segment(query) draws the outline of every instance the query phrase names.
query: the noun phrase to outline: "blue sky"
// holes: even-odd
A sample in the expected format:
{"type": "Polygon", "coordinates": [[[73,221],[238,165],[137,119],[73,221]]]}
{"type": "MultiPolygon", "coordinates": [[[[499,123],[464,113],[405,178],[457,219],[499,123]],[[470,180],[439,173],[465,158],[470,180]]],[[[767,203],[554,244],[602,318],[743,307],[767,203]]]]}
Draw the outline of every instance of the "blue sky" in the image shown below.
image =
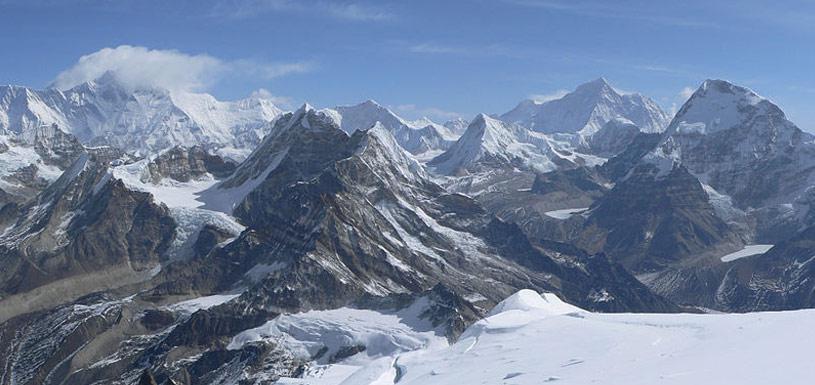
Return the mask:
{"type": "Polygon", "coordinates": [[[707,78],[722,78],[747,86],[778,103],[801,128],[815,131],[815,48],[815,1],[572,1],[546,0],[444,1],[200,0],[196,1],[122,0],[0,0],[0,83],[46,87],[56,80],[65,86],[106,66],[129,67],[134,81],[162,80],[183,88],[206,91],[225,99],[241,98],[260,88],[292,106],[307,101],[320,107],[374,99],[411,119],[426,114],[439,121],[458,115],[468,118],[479,112],[502,113],[529,96],[544,98],[603,75],[620,90],[638,91],[655,99],[668,110],[683,103],[683,96],[707,78]],[[83,54],[91,56],[78,63],[83,54]]]}

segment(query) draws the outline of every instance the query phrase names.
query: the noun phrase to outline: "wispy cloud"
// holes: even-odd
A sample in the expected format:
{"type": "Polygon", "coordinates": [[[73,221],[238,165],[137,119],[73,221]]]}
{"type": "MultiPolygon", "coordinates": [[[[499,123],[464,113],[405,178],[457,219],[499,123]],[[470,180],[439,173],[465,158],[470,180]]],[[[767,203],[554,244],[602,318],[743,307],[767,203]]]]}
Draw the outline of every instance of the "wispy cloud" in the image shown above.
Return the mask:
{"type": "Polygon", "coordinates": [[[403,104],[392,107],[395,111],[406,116],[408,119],[417,119],[425,117],[442,122],[453,119],[458,118],[463,116],[463,114],[435,107],[420,107],[414,104],[403,104]]]}
{"type": "Polygon", "coordinates": [[[687,86],[681,89],[676,95],[673,99],[670,106],[669,112],[671,116],[675,115],[678,111],[680,107],[686,103],[696,90],[693,87],[687,86]]]}
{"type": "Polygon", "coordinates": [[[815,33],[815,3],[810,0],[800,0],[782,4],[776,2],[757,0],[743,0],[736,2],[709,2],[710,9],[718,14],[725,15],[745,21],[744,25],[754,28],[758,25],[770,26],[786,30],[811,34],[815,33]]]}
{"type": "Polygon", "coordinates": [[[385,21],[394,19],[395,15],[388,11],[367,5],[352,3],[345,4],[327,3],[323,3],[323,6],[328,13],[338,18],[361,21],[385,21]]]}
{"type": "Polygon", "coordinates": [[[395,15],[390,10],[380,6],[360,2],[322,1],[302,0],[298,1],[288,0],[248,0],[244,1],[226,0],[212,0],[211,15],[216,17],[245,18],[250,18],[274,12],[288,12],[307,13],[331,17],[337,19],[352,21],[372,21],[377,22],[395,19],[395,15]]]}
{"type": "Polygon", "coordinates": [[[711,21],[679,17],[657,13],[647,12],[640,6],[622,4],[618,2],[598,1],[589,1],[577,2],[573,1],[535,0],[504,0],[505,3],[527,7],[545,9],[551,11],[569,13],[581,16],[640,21],[655,24],[679,27],[696,28],[722,28],[719,24],[711,21]]]}
{"type": "Polygon", "coordinates": [[[428,54],[469,54],[472,52],[469,48],[446,45],[442,45],[434,43],[421,43],[409,47],[409,51],[413,53],[428,54]]]}
{"type": "Polygon", "coordinates": [[[530,53],[500,44],[470,45],[461,45],[441,44],[433,42],[424,42],[407,46],[409,52],[417,54],[430,54],[453,55],[479,57],[502,57],[519,58],[530,53]]]}
{"type": "Polygon", "coordinates": [[[305,73],[313,71],[318,66],[313,62],[309,61],[295,62],[279,62],[269,63],[259,62],[255,60],[247,59],[240,59],[235,61],[223,62],[225,71],[259,78],[259,79],[268,80],[288,75],[305,73]]]}
{"type": "Polygon", "coordinates": [[[278,12],[285,12],[333,18],[339,20],[377,22],[396,19],[396,15],[387,7],[378,2],[330,0],[179,0],[173,1],[159,0],[0,0],[0,5],[8,5],[40,8],[82,6],[122,13],[137,10],[152,10],[159,9],[163,12],[174,12],[177,16],[239,19],[252,18],[278,12]]]}
{"type": "Polygon", "coordinates": [[[681,70],[670,67],[658,65],[634,65],[633,68],[640,70],[652,72],[657,72],[671,74],[685,74],[685,72],[681,70]]]}
{"type": "Polygon", "coordinates": [[[642,71],[655,73],[663,75],[672,75],[676,77],[681,77],[697,79],[701,76],[695,69],[688,69],[679,67],[653,63],[643,64],[647,60],[628,57],[600,57],[585,55],[582,60],[588,60],[602,65],[606,67],[612,67],[638,72],[642,71]]]}
{"type": "Polygon", "coordinates": [[[311,71],[314,65],[308,62],[296,63],[264,63],[246,59],[231,61],[227,61],[205,54],[190,55],[176,50],[160,50],[137,46],[122,45],[114,48],[105,48],[83,56],[71,67],[59,73],[53,83],[56,88],[66,89],[81,83],[98,78],[107,72],[112,72],[125,85],[132,88],[145,87],[159,87],[183,91],[199,91],[207,89],[220,79],[231,76],[249,76],[260,79],[267,80],[283,76],[311,71]]]}
{"type": "Polygon", "coordinates": [[[695,89],[691,87],[687,86],[686,86],[679,92],[678,96],[684,101],[685,101],[691,97],[695,91],[695,89]]]}
{"type": "Polygon", "coordinates": [[[283,108],[290,109],[294,108],[295,102],[291,97],[285,96],[276,95],[264,88],[259,89],[254,91],[248,96],[252,98],[265,99],[269,100],[276,105],[283,108]]]}
{"type": "Polygon", "coordinates": [[[564,96],[570,92],[564,89],[560,89],[548,94],[535,94],[529,95],[528,99],[532,100],[537,103],[541,103],[562,98],[564,96]]]}

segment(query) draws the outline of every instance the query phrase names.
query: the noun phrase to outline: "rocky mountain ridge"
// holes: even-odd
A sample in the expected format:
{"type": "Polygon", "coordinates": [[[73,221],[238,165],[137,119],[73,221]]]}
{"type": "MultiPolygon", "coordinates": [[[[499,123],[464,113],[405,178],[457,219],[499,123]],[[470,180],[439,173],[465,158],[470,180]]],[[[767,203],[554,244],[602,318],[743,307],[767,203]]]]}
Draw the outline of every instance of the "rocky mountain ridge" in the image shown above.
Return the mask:
{"type": "MultiPolygon", "coordinates": [[[[713,80],[704,82],[663,132],[617,111],[597,109],[596,98],[587,98],[578,110],[592,111],[582,128],[536,128],[481,114],[465,127],[461,120],[442,124],[409,122],[374,102],[322,110],[305,105],[263,124],[257,146],[237,163],[215,153],[227,147],[170,146],[138,158],[108,146],[95,147],[60,129],[65,122],[42,125],[47,114],[7,114],[17,122],[39,122],[3,136],[0,222],[6,230],[0,236],[0,356],[0,384],[273,383],[281,377],[302,377],[352,362],[371,362],[428,344],[450,343],[498,302],[521,289],[550,292],[579,307],[604,312],[747,311],[812,307],[812,229],[809,193],[811,138],[788,121],[778,107],[745,88],[713,80]]],[[[582,87],[565,101],[576,103],[577,95],[598,91],[607,107],[626,99],[603,80],[582,87]]],[[[648,107],[644,98],[629,97],[633,105],[648,107]]],[[[32,100],[43,95],[19,91],[32,100]]]]}

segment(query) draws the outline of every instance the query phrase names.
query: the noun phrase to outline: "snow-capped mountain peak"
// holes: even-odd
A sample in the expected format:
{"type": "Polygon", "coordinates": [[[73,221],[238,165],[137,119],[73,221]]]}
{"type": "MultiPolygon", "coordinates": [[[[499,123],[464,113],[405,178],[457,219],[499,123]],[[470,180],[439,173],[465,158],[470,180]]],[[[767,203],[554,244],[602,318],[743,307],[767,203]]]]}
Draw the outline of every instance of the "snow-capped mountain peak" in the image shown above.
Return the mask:
{"type": "Polygon", "coordinates": [[[482,113],[476,116],[462,136],[446,152],[431,160],[429,164],[439,173],[449,175],[461,174],[471,171],[483,162],[492,163],[510,164],[514,163],[523,164],[539,171],[550,171],[554,166],[549,156],[552,152],[547,138],[544,134],[532,132],[520,126],[506,123],[482,113]]]}
{"type": "Polygon", "coordinates": [[[787,119],[783,111],[770,101],[747,88],[722,80],[705,80],[675,116],[660,144],[652,153],[651,160],[665,158],[676,163],[680,163],[703,182],[718,191],[731,197],[739,208],[756,208],[779,204],[789,204],[800,198],[815,181],[812,164],[815,164],[812,135],[804,132],[787,119]]]}
{"type": "Polygon", "coordinates": [[[482,113],[476,116],[468,129],[465,133],[468,139],[478,140],[482,148],[489,153],[496,154],[501,152],[515,140],[511,126],[506,125],[502,122],[482,113]]]}
{"type": "Polygon", "coordinates": [[[578,86],[574,91],[554,100],[539,103],[532,100],[523,101],[514,109],[502,115],[500,119],[512,123],[516,123],[534,130],[549,133],[578,133],[588,137],[599,130],[610,120],[617,117],[623,117],[632,121],[644,132],[662,132],[669,121],[669,116],[653,101],[639,94],[625,94],[612,87],[605,78],[601,78],[578,86]]]}
{"type": "Polygon", "coordinates": [[[275,119],[282,111],[269,100],[257,96],[237,101],[219,101],[210,95],[168,90],[160,88],[133,88],[120,81],[114,73],[108,71],[100,77],[63,91],[53,88],[38,90],[22,87],[0,87],[0,128],[25,138],[27,133],[41,126],[56,125],[88,144],[101,144],[112,145],[137,154],[145,154],[181,145],[201,145],[209,150],[218,151],[237,159],[243,158],[264,136],[269,122],[275,119]]]}
{"type": "Polygon", "coordinates": [[[388,108],[372,100],[367,100],[356,105],[348,106],[338,106],[331,112],[335,117],[341,129],[351,134],[358,130],[368,130],[378,122],[391,133],[405,150],[415,155],[446,149],[458,137],[446,128],[426,118],[411,122],[402,118],[388,108]]]}
{"type": "Polygon", "coordinates": [[[401,126],[408,126],[408,123],[389,109],[379,104],[375,101],[370,99],[356,105],[350,106],[341,106],[334,108],[342,116],[341,127],[344,131],[351,133],[357,130],[362,130],[371,128],[377,121],[382,123],[385,126],[391,129],[395,129],[401,126]]]}
{"type": "Polygon", "coordinates": [[[680,110],[674,119],[669,129],[670,134],[708,134],[729,129],[741,125],[756,117],[765,116],[786,120],[783,111],[777,106],[748,88],[738,86],[723,80],[708,80],[704,81],[680,110]]]}
{"type": "Polygon", "coordinates": [[[609,96],[615,94],[621,94],[611,86],[607,80],[603,77],[601,77],[578,86],[573,93],[583,95],[589,97],[600,97],[609,96]]]}

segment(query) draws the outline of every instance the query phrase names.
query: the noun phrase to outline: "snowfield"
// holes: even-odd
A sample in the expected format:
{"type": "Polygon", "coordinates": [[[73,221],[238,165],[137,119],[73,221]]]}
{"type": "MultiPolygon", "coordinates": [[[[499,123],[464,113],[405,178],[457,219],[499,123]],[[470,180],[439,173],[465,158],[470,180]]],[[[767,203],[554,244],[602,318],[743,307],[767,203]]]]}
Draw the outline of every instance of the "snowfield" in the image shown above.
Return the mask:
{"type": "Polygon", "coordinates": [[[738,259],[760,254],[763,254],[770,250],[774,245],[762,244],[756,244],[752,245],[747,245],[742,249],[738,251],[731,253],[721,257],[721,262],[730,262],[738,259]]]}
{"type": "Polygon", "coordinates": [[[564,209],[545,212],[544,214],[552,218],[564,220],[567,219],[576,214],[578,214],[588,210],[588,207],[583,207],[581,208],[564,209]]]}
{"type": "Polygon", "coordinates": [[[334,384],[353,385],[388,384],[415,385],[506,384],[624,384],[628,385],[677,384],[762,384],[810,384],[812,379],[810,351],[815,341],[815,334],[807,332],[815,320],[815,310],[737,314],[605,314],[591,313],[565,303],[552,294],[541,295],[529,290],[522,290],[499,304],[488,317],[471,326],[454,345],[439,344],[374,360],[356,368],[344,362],[307,372],[306,378],[280,380],[285,384],[334,384]]]}

